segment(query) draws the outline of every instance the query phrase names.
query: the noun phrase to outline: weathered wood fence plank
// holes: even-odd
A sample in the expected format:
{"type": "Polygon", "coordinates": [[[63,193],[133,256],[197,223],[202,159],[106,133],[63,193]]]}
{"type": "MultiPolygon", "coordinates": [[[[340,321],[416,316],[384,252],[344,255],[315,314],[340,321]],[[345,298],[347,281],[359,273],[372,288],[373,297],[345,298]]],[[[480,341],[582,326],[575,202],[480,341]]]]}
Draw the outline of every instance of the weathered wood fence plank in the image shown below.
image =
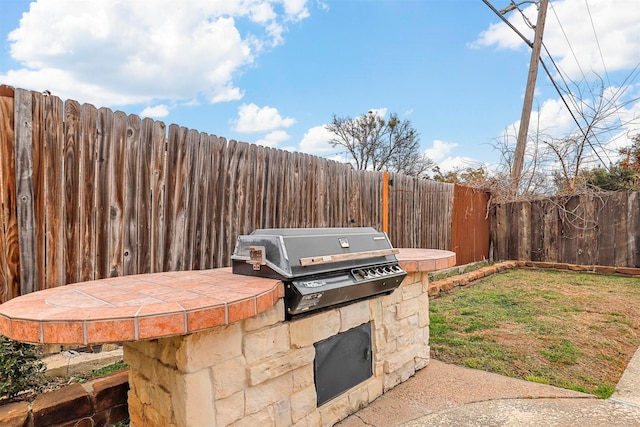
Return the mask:
{"type": "Polygon", "coordinates": [[[139,150],[136,156],[136,163],[137,199],[136,203],[137,209],[137,224],[133,225],[137,227],[137,240],[132,243],[136,246],[137,252],[137,272],[141,274],[152,272],[152,261],[155,248],[153,246],[153,232],[151,228],[152,220],[152,208],[153,204],[152,193],[153,184],[152,183],[154,175],[152,168],[153,150],[153,121],[147,118],[140,121],[139,138],[139,150]]]}
{"type": "Polygon", "coordinates": [[[123,247],[122,251],[123,265],[123,275],[137,274],[139,270],[138,259],[140,250],[139,245],[138,225],[140,220],[139,216],[144,214],[142,210],[141,192],[144,185],[138,172],[141,168],[140,160],[141,142],[141,119],[135,115],[129,115],[126,121],[124,148],[124,171],[122,184],[123,188],[123,209],[122,213],[123,229],[123,247]]]}
{"type": "Polygon", "coordinates": [[[64,152],[63,156],[64,184],[63,190],[64,198],[64,231],[65,241],[64,247],[66,280],[71,283],[78,282],[80,277],[80,269],[77,268],[82,256],[79,249],[80,235],[80,209],[80,164],[79,160],[81,123],[80,110],[80,104],[76,101],[67,100],[64,104],[64,152]]]}
{"type": "Polygon", "coordinates": [[[63,103],[57,96],[46,96],[44,104],[44,113],[45,135],[44,145],[45,181],[46,261],[45,287],[49,288],[68,283],[66,279],[65,256],[65,226],[64,173],[64,136],[63,103]]]}
{"type": "Polygon", "coordinates": [[[15,122],[15,130],[16,140],[21,142],[16,146],[15,156],[16,192],[16,200],[19,234],[20,292],[24,294],[37,291],[38,266],[36,256],[36,228],[35,223],[33,177],[34,168],[33,155],[33,135],[32,130],[33,118],[32,97],[30,92],[18,88],[15,92],[16,111],[20,120],[15,122]]]}
{"type": "MultiPolygon", "coordinates": [[[[152,174],[151,183],[151,247],[150,251],[151,257],[151,272],[159,272],[164,270],[166,255],[166,205],[167,201],[166,188],[167,171],[166,162],[167,141],[166,136],[166,125],[162,122],[154,122],[152,132],[151,140],[152,140],[150,173],[152,174]]],[[[145,119],[145,124],[148,132],[149,119],[145,119]]]]}
{"type": "Polygon", "coordinates": [[[97,121],[98,111],[93,105],[83,104],[81,112],[81,140],[79,158],[80,156],[80,184],[79,205],[81,216],[79,224],[79,232],[80,281],[86,281],[95,279],[96,259],[96,197],[98,193],[96,189],[96,181],[98,160],[97,155],[97,121]]]}
{"type": "Polygon", "coordinates": [[[126,167],[126,145],[127,117],[123,111],[115,111],[113,118],[113,125],[110,142],[111,154],[111,159],[109,173],[109,180],[111,187],[109,202],[109,277],[118,277],[124,275],[124,233],[125,228],[124,215],[126,167]]]}
{"type": "Polygon", "coordinates": [[[18,223],[16,207],[15,155],[14,141],[15,137],[14,120],[14,93],[3,89],[3,96],[0,96],[0,207],[0,223],[2,227],[0,231],[0,277],[2,288],[2,302],[20,294],[19,256],[18,237],[18,223]]]}
{"type": "Polygon", "coordinates": [[[109,253],[110,247],[109,243],[110,213],[110,193],[112,189],[110,178],[110,172],[112,160],[111,145],[111,138],[113,123],[113,112],[105,108],[99,108],[97,116],[97,164],[95,178],[96,188],[100,190],[96,192],[95,223],[96,223],[95,238],[96,253],[95,266],[95,278],[103,278],[108,277],[109,267],[109,253]]]}
{"type": "Polygon", "coordinates": [[[32,115],[33,123],[32,129],[33,135],[33,169],[32,184],[34,192],[35,238],[36,236],[36,253],[31,255],[35,258],[37,266],[37,290],[45,289],[46,283],[46,261],[45,254],[46,236],[45,205],[46,201],[44,196],[45,192],[45,169],[44,152],[45,128],[43,119],[44,115],[44,97],[42,93],[36,92],[31,92],[33,103],[32,115]]]}

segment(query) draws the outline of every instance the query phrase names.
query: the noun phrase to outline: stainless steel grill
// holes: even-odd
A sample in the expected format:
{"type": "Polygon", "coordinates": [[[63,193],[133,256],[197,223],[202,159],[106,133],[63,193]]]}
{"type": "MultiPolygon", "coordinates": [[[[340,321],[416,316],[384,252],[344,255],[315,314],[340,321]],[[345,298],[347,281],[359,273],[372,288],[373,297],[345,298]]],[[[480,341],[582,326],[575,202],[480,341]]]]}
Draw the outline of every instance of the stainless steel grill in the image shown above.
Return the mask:
{"type": "Polygon", "coordinates": [[[378,232],[372,228],[300,228],[296,229],[261,229],[238,238],[232,260],[233,273],[280,279],[285,283],[285,309],[288,317],[328,308],[376,295],[390,293],[399,286],[407,273],[401,268],[395,256],[398,251],[394,249],[385,233],[378,232]]]}

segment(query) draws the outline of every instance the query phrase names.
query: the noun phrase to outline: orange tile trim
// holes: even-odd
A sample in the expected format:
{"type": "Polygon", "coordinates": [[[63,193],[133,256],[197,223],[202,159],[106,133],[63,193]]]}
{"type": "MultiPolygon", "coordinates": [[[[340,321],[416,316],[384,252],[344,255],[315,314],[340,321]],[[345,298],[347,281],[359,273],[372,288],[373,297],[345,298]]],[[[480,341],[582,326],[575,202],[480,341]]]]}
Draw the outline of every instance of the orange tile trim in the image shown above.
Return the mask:
{"type": "Polygon", "coordinates": [[[174,335],[181,335],[230,323],[254,316],[274,305],[284,294],[283,284],[279,280],[234,275],[229,268],[210,270],[160,273],[126,276],[73,284],[37,292],[13,299],[0,306],[0,333],[15,340],[39,344],[93,344],[154,339],[174,335]]]}
{"type": "Polygon", "coordinates": [[[456,253],[444,250],[409,248],[400,248],[397,257],[402,268],[409,273],[424,272],[428,272],[455,266],[456,262],[456,253]]]}

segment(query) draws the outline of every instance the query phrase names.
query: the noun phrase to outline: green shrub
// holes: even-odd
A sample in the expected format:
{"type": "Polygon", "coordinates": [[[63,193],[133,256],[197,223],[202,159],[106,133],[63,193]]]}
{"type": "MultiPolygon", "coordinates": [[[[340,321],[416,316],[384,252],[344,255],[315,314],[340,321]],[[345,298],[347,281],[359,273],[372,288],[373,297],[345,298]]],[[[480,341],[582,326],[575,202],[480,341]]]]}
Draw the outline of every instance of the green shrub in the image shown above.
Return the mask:
{"type": "Polygon", "coordinates": [[[0,396],[7,398],[14,397],[23,391],[32,390],[38,391],[42,386],[46,367],[40,357],[40,353],[37,347],[33,345],[17,342],[0,335],[0,396]]]}

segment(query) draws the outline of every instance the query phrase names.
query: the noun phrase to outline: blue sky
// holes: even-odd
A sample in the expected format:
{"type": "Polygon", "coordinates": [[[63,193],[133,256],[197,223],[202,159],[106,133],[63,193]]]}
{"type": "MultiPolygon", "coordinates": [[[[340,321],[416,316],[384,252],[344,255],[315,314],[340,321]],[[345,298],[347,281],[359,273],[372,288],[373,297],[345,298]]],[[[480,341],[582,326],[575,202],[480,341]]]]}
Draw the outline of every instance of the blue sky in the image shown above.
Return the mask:
{"type": "MultiPolygon", "coordinates": [[[[354,117],[373,109],[381,114],[398,113],[402,119],[409,119],[420,134],[422,149],[444,169],[497,163],[501,158],[494,141],[512,141],[519,122],[531,50],[480,0],[244,0],[240,1],[188,0],[0,0],[0,83],[38,91],[50,90],[54,95],[145,116],[237,140],[338,159],[341,149],[330,147],[324,126],[335,115],[354,117]]],[[[635,0],[560,0],[550,2],[544,43],[566,78],[581,82],[582,98],[593,97],[593,87],[599,76],[611,93],[623,85],[625,100],[640,97],[639,79],[633,68],[640,64],[640,11],[635,0]]],[[[545,73],[541,70],[536,90],[533,121],[555,138],[576,130],[545,73]]],[[[640,103],[631,102],[615,112],[618,125],[602,144],[612,141],[609,151],[628,142],[628,134],[639,131],[640,103]]],[[[534,34],[517,10],[504,15],[531,40],[534,34]]],[[[537,8],[528,2],[521,6],[525,16],[535,23],[537,8]]],[[[509,0],[491,0],[498,10],[510,5],[509,0]]]]}

